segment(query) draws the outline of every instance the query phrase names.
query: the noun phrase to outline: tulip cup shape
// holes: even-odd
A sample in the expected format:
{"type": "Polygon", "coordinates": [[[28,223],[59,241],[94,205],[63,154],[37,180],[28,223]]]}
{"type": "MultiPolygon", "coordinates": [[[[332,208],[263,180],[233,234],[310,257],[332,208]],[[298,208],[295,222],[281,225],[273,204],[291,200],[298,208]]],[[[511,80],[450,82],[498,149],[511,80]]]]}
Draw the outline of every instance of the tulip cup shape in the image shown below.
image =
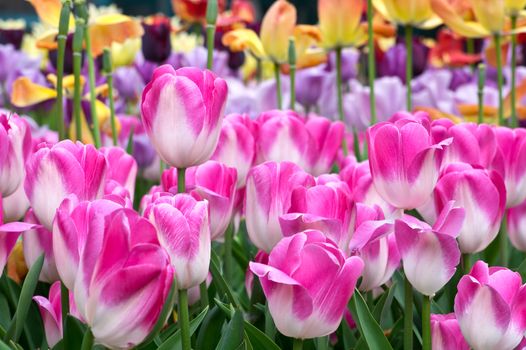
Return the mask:
{"type": "Polygon", "coordinates": [[[526,328],[526,286],[522,284],[521,277],[518,273],[502,267],[490,267],[483,261],[477,261],[469,274],[462,277],[457,287],[458,292],[455,298],[454,310],[463,335],[470,347],[476,350],[487,349],[495,349],[510,350],[515,348],[523,339],[526,328]]]}
{"type": "Polygon", "coordinates": [[[250,269],[260,280],[265,295],[267,299],[270,312],[278,330],[283,334],[290,337],[302,339],[313,338],[328,335],[336,330],[341,321],[348,302],[353,293],[354,288],[363,268],[363,261],[358,257],[346,258],[333,242],[328,239],[319,231],[309,230],[282,239],[272,250],[267,264],[251,262],[250,269]]]}
{"type": "Polygon", "coordinates": [[[241,188],[245,185],[248,172],[252,166],[255,159],[255,152],[256,148],[255,139],[257,131],[257,124],[247,115],[231,114],[224,117],[218,144],[211,159],[218,161],[227,165],[227,166],[236,168],[238,176],[237,179],[237,188],[241,188]]]}
{"type": "Polygon", "coordinates": [[[23,119],[15,115],[9,117],[4,114],[0,114],[0,196],[5,197],[9,196],[15,192],[19,187],[24,177],[24,167],[26,160],[30,153],[32,144],[29,124],[23,119]]]}
{"type": "Polygon", "coordinates": [[[134,158],[121,148],[117,147],[111,147],[107,148],[101,148],[101,152],[106,156],[108,166],[107,175],[107,180],[113,180],[126,189],[132,201],[133,201],[135,188],[135,184],[138,167],[137,163],[134,158]]]}
{"type": "Polygon", "coordinates": [[[143,91],[141,105],[141,111],[143,123],[155,149],[162,159],[171,166],[178,168],[185,168],[201,164],[210,159],[217,145],[220,133],[227,94],[227,86],[225,80],[216,77],[211,71],[188,67],[175,70],[171,65],[163,65],[155,70],[152,78],[143,91]]]}
{"type": "Polygon", "coordinates": [[[187,289],[196,286],[205,281],[208,275],[210,260],[211,249],[210,230],[208,214],[208,201],[196,201],[192,196],[185,194],[178,194],[174,196],[161,196],[147,208],[145,214],[155,226],[160,244],[166,249],[171,259],[171,263],[175,270],[175,277],[178,289],[187,289]]]}
{"type": "Polygon", "coordinates": [[[435,188],[435,200],[438,212],[450,201],[454,199],[455,205],[465,208],[465,219],[458,237],[459,246],[463,253],[475,253],[483,250],[494,240],[498,233],[503,216],[506,203],[506,191],[503,180],[499,173],[476,168],[464,163],[455,163],[447,166],[443,172],[435,188]]]}
{"type": "MultiPolygon", "coordinates": [[[[62,319],[61,292],[60,282],[56,281],[51,286],[48,299],[42,296],[34,296],[33,299],[37,304],[43,321],[46,338],[48,346],[52,348],[63,338],[62,319]]],[[[69,293],[70,314],[79,319],[80,316],[77,310],[73,299],[73,295],[69,293]]]]}
{"type": "Polygon", "coordinates": [[[444,315],[440,314],[431,314],[431,326],[432,348],[434,350],[469,350],[469,347],[464,338],[461,332],[459,324],[454,313],[444,315]]]}
{"type": "Polygon", "coordinates": [[[522,203],[526,198],[526,130],[522,129],[512,129],[504,127],[499,127],[495,129],[497,141],[497,151],[493,163],[493,168],[501,173],[505,183],[507,191],[507,202],[506,207],[508,208],[516,206],[522,203]]]}
{"type": "Polygon", "coordinates": [[[71,194],[75,194],[79,200],[92,200],[102,197],[104,188],[107,166],[105,156],[92,145],[84,145],[79,142],[74,143],[66,139],[50,147],[44,145],[29,158],[26,164],[26,177],[24,187],[34,213],[40,223],[49,230],[51,230],[55,212],[65,197],[71,194]]]}
{"type": "Polygon", "coordinates": [[[279,216],[280,226],[284,236],[290,236],[302,231],[309,229],[313,229],[321,231],[330,239],[337,244],[342,251],[346,252],[351,234],[351,226],[350,226],[352,206],[350,191],[346,183],[338,179],[335,181],[331,181],[308,188],[304,187],[298,187],[292,192],[291,199],[291,204],[289,213],[279,216]]]}
{"type": "Polygon", "coordinates": [[[291,200],[293,189],[300,187],[309,187],[315,185],[315,181],[313,177],[305,172],[296,164],[289,162],[275,163],[277,162],[267,162],[251,169],[248,175],[247,181],[245,201],[245,211],[247,230],[250,239],[255,246],[262,250],[269,252],[280,241],[283,236],[279,220],[280,216],[287,213],[291,206],[291,200]]]}
{"type": "Polygon", "coordinates": [[[402,260],[403,267],[406,277],[414,288],[424,295],[432,296],[444,286],[453,276],[460,261],[460,251],[456,240],[464,219],[464,210],[460,208],[454,208],[451,201],[442,211],[433,227],[408,215],[395,222],[395,237],[402,260]]]}
{"type": "Polygon", "coordinates": [[[369,162],[374,185],[379,194],[390,204],[401,209],[412,209],[424,205],[430,198],[439,175],[440,162],[443,148],[451,143],[452,139],[447,139],[439,143],[434,143],[431,136],[429,122],[426,118],[417,119],[418,113],[412,118],[401,118],[393,122],[385,122],[377,124],[367,130],[367,141],[369,152],[369,162]]]}
{"type": "Polygon", "coordinates": [[[110,348],[129,348],[140,343],[152,330],[173,284],[174,271],[167,253],[159,244],[155,228],[147,219],[140,217],[138,213],[105,199],[80,203],[73,198],[67,198],[57,212],[55,236],[53,242],[57,267],[64,283],[74,294],[74,299],[80,316],[91,329],[96,342],[110,348]]]}

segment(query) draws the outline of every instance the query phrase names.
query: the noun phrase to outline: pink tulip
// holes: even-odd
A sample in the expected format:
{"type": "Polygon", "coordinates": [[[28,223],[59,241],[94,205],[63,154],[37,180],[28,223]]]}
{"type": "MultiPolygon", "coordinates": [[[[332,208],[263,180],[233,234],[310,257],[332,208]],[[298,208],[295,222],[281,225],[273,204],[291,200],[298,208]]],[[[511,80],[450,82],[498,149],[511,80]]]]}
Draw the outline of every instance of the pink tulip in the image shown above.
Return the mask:
{"type": "MultiPolygon", "coordinates": [[[[245,287],[247,294],[251,299],[254,287],[254,273],[250,270],[249,266],[245,273],[245,287]]],[[[255,263],[268,264],[268,260],[269,256],[265,251],[259,250],[256,255],[255,254],[254,261],[255,263]]]]}
{"type": "Polygon", "coordinates": [[[116,147],[110,147],[108,148],[101,148],[100,151],[105,155],[107,162],[107,181],[113,180],[124,188],[129,194],[131,200],[133,201],[135,188],[135,184],[138,167],[137,163],[133,157],[125,152],[122,148],[116,147]]]}
{"type": "Polygon", "coordinates": [[[475,253],[484,250],[497,236],[504,213],[506,201],[506,190],[501,176],[495,171],[488,171],[481,169],[477,169],[465,163],[454,163],[445,168],[435,188],[435,196],[438,212],[450,201],[454,200],[456,205],[465,208],[465,219],[458,238],[460,248],[463,253],[475,253]]]}
{"type": "Polygon", "coordinates": [[[19,186],[15,192],[10,195],[6,197],[2,198],[3,204],[3,216],[4,222],[10,222],[19,220],[23,218],[28,209],[30,205],[24,190],[24,186],[19,186]]]}
{"type": "Polygon", "coordinates": [[[359,288],[364,291],[371,291],[387,283],[400,264],[400,257],[394,233],[394,226],[391,220],[385,220],[382,212],[379,206],[369,207],[360,203],[356,203],[353,209],[353,220],[354,232],[348,247],[351,254],[359,256],[364,262],[364,269],[362,275],[362,279],[359,288]]]}
{"type": "Polygon", "coordinates": [[[26,165],[26,177],[24,186],[26,194],[30,202],[36,217],[47,229],[51,230],[55,212],[64,198],[70,194],[74,194],[81,200],[93,200],[103,195],[107,164],[104,155],[91,145],[84,145],[79,142],[74,143],[66,139],[49,148],[44,145],[30,157],[26,165]]]}
{"type": "Polygon", "coordinates": [[[290,237],[283,238],[272,250],[269,257],[268,264],[250,262],[250,270],[259,277],[264,292],[268,302],[269,309],[278,330],[286,336],[303,339],[324,336],[336,331],[341,321],[348,302],[353,293],[354,288],[363,268],[363,261],[358,257],[346,258],[333,242],[327,239],[321,232],[312,230],[303,232],[290,237]]]}
{"type": "Polygon", "coordinates": [[[85,253],[86,246],[88,242],[91,248],[98,252],[102,249],[103,240],[108,219],[110,215],[123,207],[119,203],[105,199],[96,200],[92,202],[86,201],[80,201],[75,195],[70,195],[61,204],[57,210],[56,218],[53,227],[53,254],[55,258],[56,266],[61,280],[69,290],[73,290],[75,286],[75,282],[80,272],[80,264],[85,253]]]}
{"type": "Polygon", "coordinates": [[[427,296],[432,296],[444,286],[453,276],[460,261],[460,251],[456,240],[464,219],[464,210],[460,208],[453,208],[453,202],[450,202],[442,211],[433,227],[406,214],[403,219],[395,221],[395,235],[405,274],[413,287],[421,293],[427,296]]]}
{"type": "MultiPolygon", "coordinates": [[[[53,233],[44,227],[39,227],[23,232],[23,249],[25,261],[28,267],[32,266],[40,256],[44,252],[44,261],[42,269],[40,273],[39,280],[48,283],[52,283],[60,279],[57,268],[53,252],[53,233]]],[[[39,223],[32,210],[29,210],[25,217],[25,222],[38,225],[39,223]]]]}
{"type": "Polygon", "coordinates": [[[147,208],[145,214],[155,226],[160,244],[165,248],[170,256],[172,264],[175,270],[175,275],[178,289],[188,289],[197,285],[206,280],[209,269],[211,249],[210,231],[208,215],[208,203],[204,201],[198,201],[186,194],[179,194],[174,196],[162,196],[147,208]]]}
{"type": "Polygon", "coordinates": [[[414,209],[426,203],[429,199],[438,178],[441,154],[444,147],[451,143],[451,139],[447,139],[439,143],[434,143],[431,136],[429,121],[418,113],[413,117],[400,118],[394,122],[387,122],[379,123],[368,129],[367,134],[370,167],[374,185],[379,194],[389,203],[395,207],[403,209],[414,209]]]}
{"type": "Polygon", "coordinates": [[[489,267],[484,261],[477,261],[469,274],[462,277],[457,287],[458,292],[455,298],[454,310],[464,337],[472,349],[494,349],[511,350],[520,343],[526,330],[526,285],[522,285],[521,277],[518,273],[502,267],[489,267]]]}
{"type": "Polygon", "coordinates": [[[292,191],[291,200],[291,204],[287,214],[281,215],[279,218],[281,228],[284,236],[290,236],[302,231],[309,229],[319,230],[324,233],[327,237],[337,244],[342,251],[347,251],[349,241],[351,234],[351,225],[350,227],[352,203],[350,191],[346,183],[339,180],[334,181],[330,181],[325,184],[319,184],[310,188],[302,187],[298,187],[292,191]]]}
{"type": "Polygon", "coordinates": [[[142,118],[146,130],[157,152],[166,163],[177,168],[185,168],[203,163],[210,158],[216,147],[220,133],[227,93],[227,86],[224,80],[215,76],[211,71],[188,67],[176,70],[170,65],[162,65],[154,71],[152,79],[143,90],[141,106],[142,118]]]}
{"type": "Polygon", "coordinates": [[[320,117],[311,117],[307,120],[292,111],[283,111],[273,110],[260,115],[257,120],[259,124],[258,145],[258,161],[292,161],[314,175],[319,175],[329,171],[335,161],[342,141],[345,128],[342,122],[332,122],[326,118],[320,117]]]}
{"type": "Polygon", "coordinates": [[[174,272],[167,253],[159,244],[154,226],[131,209],[123,208],[105,199],[88,202],[75,203],[73,199],[67,198],[57,212],[56,226],[57,230],[53,241],[58,270],[66,286],[74,292],[74,299],[80,315],[91,329],[96,342],[111,348],[128,348],[140,343],[151,331],[157,320],[172,285],[174,272]],[[63,266],[62,262],[72,264],[68,267],[63,266]],[[73,289],[68,285],[72,283],[73,289]]]}
{"type": "MultiPolygon", "coordinates": [[[[42,296],[34,296],[33,299],[37,304],[43,321],[44,329],[47,342],[49,348],[53,348],[63,337],[62,322],[62,315],[60,282],[58,281],[51,285],[49,292],[49,299],[42,296]]],[[[80,317],[77,310],[71,293],[69,294],[70,314],[77,318],[80,317]]]]}
{"type": "MultiPolygon", "coordinates": [[[[4,224],[1,224],[1,216],[0,218],[0,277],[2,275],[9,256],[17,241],[21,233],[27,230],[33,229],[39,227],[39,225],[32,224],[21,222],[12,222],[4,224]]],[[[1,206],[1,200],[0,203],[1,206]]]]}
{"type": "Polygon", "coordinates": [[[9,117],[4,114],[0,114],[0,196],[6,197],[14,193],[20,185],[24,177],[24,166],[26,159],[31,151],[31,135],[29,125],[25,120],[15,115],[9,117]]]}
{"type": "Polygon", "coordinates": [[[279,221],[280,216],[287,213],[292,205],[291,200],[293,189],[300,187],[309,187],[315,185],[315,181],[313,177],[301,170],[301,168],[294,163],[288,162],[277,163],[273,162],[267,162],[251,169],[248,175],[247,181],[245,201],[245,211],[247,231],[250,239],[254,245],[260,249],[269,252],[280,241],[283,236],[279,221]]]}
{"type": "Polygon", "coordinates": [[[247,175],[255,159],[255,149],[256,151],[255,137],[257,133],[257,124],[250,119],[248,115],[231,114],[224,117],[218,144],[211,159],[218,161],[232,167],[236,168],[238,176],[237,181],[237,187],[240,188],[245,185],[247,175]]]}
{"type": "Polygon", "coordinates": [[[469,347],[464,338],[461,332],[459,324],[454,313],[444,315],[440,314],[431,314],[431,326],[432,348],[434,350],[469,350],[469,347]]]}
{"type": "Polygon", "coordinates": [[[440,142],[449,138],[453,138],[452,144],[443,151],[442,168],[444,168],[449,164],[457,162],[462,162],[474,165],[478,165],[486,168],[490,166],[495,156],[497,146],[495,132],[493,127],[486,124],[465,123],[455,124],[448,119],[441,119],[432,122],[432,134],[435,142],[440,142]]]}
{"type": "Polygon", "coordinates": [[[211,240],[222,238],[232,218],[233,214],[236,193],[237,173],[236,169],[215,161],[209,161],[199,166],[187,169],[187,188],[192,197],[199,201],[206,200],[208,204],[211,240]]]}
{"type": "Polygon", "coordinates": [[[507,198],[506,207],[508,208],[516,206],[526,200],[526,130],[522,129],[511,129],[504,127],[499,127],[495,129],[498,147],[493,164],[493,168],[501,174],[505,183],[507,191],[507,198]]]}
{"type": "Polygon", "coordinates": [[[516,207],[508,209],[507,214],[507,231],[511,242],[515,248],[521,251],[526,251],[526,201],[520,205],[516,207]]]}

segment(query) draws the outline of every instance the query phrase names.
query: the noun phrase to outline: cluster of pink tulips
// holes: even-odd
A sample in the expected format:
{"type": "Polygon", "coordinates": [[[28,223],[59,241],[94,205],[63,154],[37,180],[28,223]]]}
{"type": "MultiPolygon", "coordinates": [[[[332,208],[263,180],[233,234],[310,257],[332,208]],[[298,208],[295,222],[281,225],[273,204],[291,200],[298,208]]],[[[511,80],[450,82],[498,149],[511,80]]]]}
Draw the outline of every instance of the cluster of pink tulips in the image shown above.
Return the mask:
{"type": "Polygon", "coordinates": [[[371,349],[476,350],[526,350],[526,193],[526,129],[519,127],[526,117],[526,78],[526,70],[517,70],[526,21],[521,17],[526,0],[318,0],[319,26],[299,24],[295,7],[286,0],[275,0],[257,31],[255,10],[248,0],[171,0],[179,18],[204,32],[206,48],[174,52],[184,28],[160,14],[139,20],[108,10],[89,9],[85,0],[30,0],[42,22],[53,30],[36,44],[49,55],[48,67],[33,69],[34,63],[17,56],[16,77],[2,70],[3,61],[15,54],[16,24],[0,24],[0,91],[6,95],[0,111],[0,350],[42,349],[323,350],[371,349]],[[444,24],[433,46],[415,40],[413,28],[425,30],[444,24]],[[428,60],[441,67],[418,67],[420,53],[430,51],[428,60]],[[480,60],[488,64],[488,77],[496,77],[485,90],[486,65],[475,66],[480,60]],[[39,111],[54,100],[53,112],[42,118],[39,111]],[[403,27],[405,43],[389,43],[403,27]],[[142,49],[138,58],[126,59],[136,44],[142,49]],[[396,107],[399,94],[406,97],[405,109],[396,107]],[[366,61],[364,72],[353,71],[366,61]],[[274,77],[261,82],[270,70],[274,77]],[[383,77],[375,80],[377,67],[383,77]]]}

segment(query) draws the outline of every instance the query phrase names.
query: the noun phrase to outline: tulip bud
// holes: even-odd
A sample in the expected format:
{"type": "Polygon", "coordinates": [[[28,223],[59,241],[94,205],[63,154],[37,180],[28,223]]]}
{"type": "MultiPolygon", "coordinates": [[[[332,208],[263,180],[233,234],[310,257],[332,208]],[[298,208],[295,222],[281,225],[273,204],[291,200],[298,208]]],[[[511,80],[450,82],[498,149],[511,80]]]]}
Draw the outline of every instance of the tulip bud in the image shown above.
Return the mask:
{"type": "Polygon", "coordinates": [[[390,204],[401,209],[413,209],[425,204],[430,198],[438,177],[441,157],[444,147],[450,144],[453,140],[447,139],[439,143],[433,142],[429,123],[426,113],[418,113],[411,117],[399,116],[399,119],[392,122],[385,122],[377,124],[367,130],[367,142],[369,153],[369,161],[374,185],[379,194],[390,204]]]}
{"type": "Polygon", "coordinates": [[[145,88],[142,95],[141,109],[144,126],[155,148],[163,160],[171,166],[178,168],[186,168],[203,163],[209,159],[216,148],[220,132],[227,92],[226,82],[209,71],[190,67],[174,70],[172,66],[164,65],[155,70],[152,79],[145,88]]]}
{"type": "Polygon", "coordinates": [[[284,335],[295,338],[306,339],[324,336],[336,331],[341,321],[348,302],[353,293],[357,280],[363,269],[363,261],[358,257],[346,258],[342,252],[328,239],[320,231],[305,231],[290,237],[283,238],[271,251],[267,264],[250,262],[250,270],[259,278],[268,302],[269,310],[278,330],[284,335]]]}
{"type": "Polygon", "coordinates": [[[266,53],[274,62],[281,63],[287,62],[288,54],[288,39],[293,33],[296,22],[296,8],[286,0],[276,0],[269,9],[263,18],[260,32],[260,36],[262,44],[266,53]]]}
{"type": "Polygon", "coordinates": [[[454,313],[444,315],[438,314],[431,314],[431,320],[430,318],[431,325],[432,347],[433,350],[469,350],[469,347],[464,338],[461,332],[459,324],[454,313]]]}
{"type": "Polygon", "coordinates": [[[172,48],[171,45],[171,26],[170,19],[162,15],[154,15],[146,18],[142,23],[144,34],[142,37],[142,52],[145,59],[152,62],[159,63],[163,63],[170,56],[172,48]]]}
{"type": "Polygon", "coordinates": [[[26,165],[26,176],[24,188],[33,210],[40,223],[50,230],[55,216],[55,212],[64,198],[70,194],[74,194],[81,200],[92,200],[102,197],[107,167],[105,156],[91,145],[84,145],[79,142],[75,144],[69,140],[64,140],[50,147],[44,146],[31,156],[26,165]]]}
{"type": "Polygon", "coordinates": [[[363,0],[318,0],[318,10],[320,27],[323,37],[323,45],[328,48],[339,48],[347,46],[360,44],[359,41],[365,39],[365,31],[360,23],[363,11],[363,0]]]}
{"type": "Polygon", "coordinates": [[[24,166],[26,159],[31,151],[31,135],[28,123],[23,119],[15,115],[9,117],[4,114],[0,114],[0,197],[6,197],[14,193],[19,187],[24,177],[24,166]]]}
{"type": "Polygon", "coordinates": [[[456,240],[464,218],[464,210],[460,208],[453,208],[453,202],[449,202],[441,213],[433,227],[406,214],[403,219],[395,221],[395,235],[398,247],[402,260],[405,275],[415,289],[427,296],[432,296],[444,286],[453,276],[460,261],[460,252],[456,240]]]}
{"type": "Polygon", "coordinates": [[[454,200],[456,205],[465,208],[465,219],[458,238],[460,248],[463,253],[476,253],[486,248],[497,236],[504,213],[506,198],[506,190],[501,176],[495,171],[488,172],[482,169],[477,169],[467,164],[455,163],[448,166],[442,174],[435,188],[435,201],[439,212],[449,201],[454,200]]]}
{"type": "Polygon", "coordinates": [[[457,287],[458,292],[455,298],[454,310],[463,335],[470,347],[474,349],[514,349],[523,339],[526,328],[526,286],[522,284],[521,277],[518,273],[502,267],[489,267],[484,261],[477,261],[473,267],[470,273],[462,277],[457,287]]]}
{"type": "Polygon", "coordinates": [[[246,188],[245,207],[245,211],[247,230],[250,240],[260,249],[269,252],[281,239],[283,235],[279,222],[279,217],[288,212],[291,206],[292,191],[298,187],[309,187],[315,184],[314,178],[303,171],[298,166],[293,163],[287,162],[278,163],[272,162],[267,162],[251,169],[248,175],[246,188]]]}
{"type": "Polygon", "coordinates": [[[188,289],[198,285],[207,279],[210,261],[211,248],[210,231],[208,215],[208,203],[204,201],[198,201],[186,194],[179,194],[174,196],[164,196],[159,198],[147,208],[145,214],[155,226],[160,244],[165,248],[170,256],[172,264],[175,270],[175,276],[178,289],[188,289]]]}

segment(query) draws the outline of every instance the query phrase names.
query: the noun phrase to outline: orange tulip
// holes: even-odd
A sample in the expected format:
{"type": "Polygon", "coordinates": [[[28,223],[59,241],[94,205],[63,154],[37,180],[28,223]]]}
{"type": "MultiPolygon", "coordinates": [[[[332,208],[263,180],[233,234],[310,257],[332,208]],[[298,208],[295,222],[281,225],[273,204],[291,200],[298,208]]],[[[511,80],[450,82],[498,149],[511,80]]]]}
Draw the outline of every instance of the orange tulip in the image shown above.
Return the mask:
{"type": "Polygon", "coordinates": [[[318,0],[318,11],[320,28],[323,38],[323,46],[329,49],[333,49],[338,47],[355,46],[361,45],[366,39],[366,29],[361,25],[361,21],[363,6],[363,0],[318,0]]]}
{"type": "MultiPolygon", "coordinates": [[[[204,23],[206,19],[207,0],[172,0],[172,7],[176,15],[180,18],[186,21],[191,22],[195,22],[204,23]]],[[[224,11],[225,7],[225,0],[218,0],[218,13],[224,11]]]]}
{"type": "Polygon", "coordinates": [[[288,56],[289,37],[293,35],[297,17],[295,7],[285,0],[277,0],[270,8],[264,17],[261,25],[260,36],[263,47],[268,57],[273,61],[279,63],[287,62],[288,56]]]}

